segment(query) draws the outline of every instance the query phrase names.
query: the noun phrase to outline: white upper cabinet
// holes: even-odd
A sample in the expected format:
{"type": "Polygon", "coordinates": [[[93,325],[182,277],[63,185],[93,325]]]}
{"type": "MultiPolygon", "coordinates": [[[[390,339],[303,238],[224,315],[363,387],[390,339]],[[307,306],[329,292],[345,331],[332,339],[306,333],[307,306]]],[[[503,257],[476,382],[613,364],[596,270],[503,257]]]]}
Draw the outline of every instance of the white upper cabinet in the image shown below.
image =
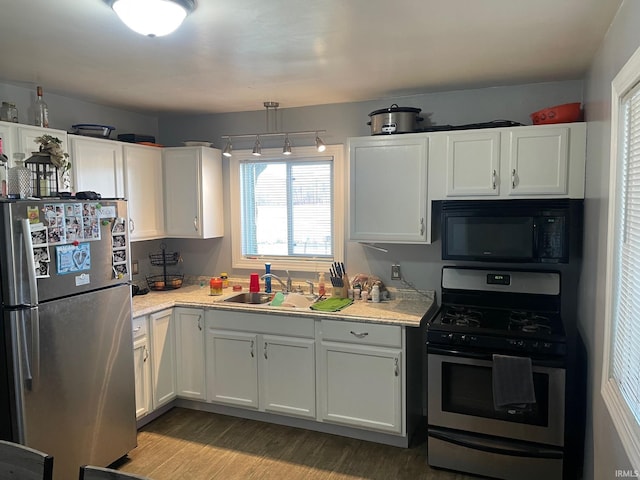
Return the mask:
{"type": "Polygon", "coordinates": [[[125,198],[123,147],[121,143],[105,139],[94,138],[83,136],[69,135],[70,154],[72,159],[72,168],[74,183],[74,191],[94,191],[98,193],[104,198],[125,198]]]}
{"type": "Polygon", "coordinates": [[[429,161],[430,175],[429,194],[430,200],[463,198],[468,199],[517,198],[584,198],[586,146],[586,123],[571,123],[567,124],[546,125],[436,133],[432,134],[429,161]]]}
{"type": "Polygon", "coordinates": [[[138,241],[165,237],[164,220],[164,208],[162,154],[162,150],[157,147],[127,144],[123,148],[125,171],[126,196],[129,208],[129,224],[131,241],[138,241]]]}
{"type": "Polygon", "coordinates": [[[355,241],[393,243],[430,243],[431,239],[429,211],[427,207],[427,169],[428,137],[424,135],[413,135],[379,136],[352,138],[348,140],[349,156],[349,179],[350,239],[355,241]]]}
{"type": "Polygon", "coordinates": [[[446,196],[482,195],[493,196],[499,195],[498,177],[500,160],[500,133],[492,131],[487,131],[478,133],[462,132],[446,134],[446,196]]]}
{"type": "Polygon", "coordinates": [[[220,237],[224,235],[223,210],[222,161],[220,150],[202,147],[165,148],[163,153],[164,171],[165,227],[167,237],[186,238],[211,238],[220,237]]]}
{"type": "Polygon", "coordinates": [[[14,154],[19,153],[24,155],[24,159],[28,159],[33,153],[39,151],[39,144],[35,142],[36,138],[46,134],[50,135],[59,139],[62,143],[62,149],[66,152],[68,147],[66,131],[8,122],[0,122],[0,136],[3,142],[3,152],[9,159],[10,166],[13,166],[14,154]]]}
{"type": "Polygon", "coordinates": [[[564,196],[568,194],[569,144],[569,127],[538,127],[534,129],[514,129],[508,133],[509,146],[508,157],[510,177],[507,183],[509,190],[509,195],[552,194],[564,196]]]}

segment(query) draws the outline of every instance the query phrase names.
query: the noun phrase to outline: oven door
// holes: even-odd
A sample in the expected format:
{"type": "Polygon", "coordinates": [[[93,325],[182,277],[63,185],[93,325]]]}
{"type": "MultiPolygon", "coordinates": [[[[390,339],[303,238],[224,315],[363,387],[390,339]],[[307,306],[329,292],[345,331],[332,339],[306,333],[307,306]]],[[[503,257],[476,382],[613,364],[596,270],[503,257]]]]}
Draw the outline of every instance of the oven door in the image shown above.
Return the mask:
{"type": "Polygon", "coordinates": [[[491,355],[458,352],[447,354],[439,349],[428,348],[428,422],[430,426],[440,427],[481,434],[563,447],[564,437],[565,368],[537,365],[534,360],[532,369],[536,401],[530,411],[506,410],[499,411],[494,408],[492,382],[492,366],[491,355]]]}

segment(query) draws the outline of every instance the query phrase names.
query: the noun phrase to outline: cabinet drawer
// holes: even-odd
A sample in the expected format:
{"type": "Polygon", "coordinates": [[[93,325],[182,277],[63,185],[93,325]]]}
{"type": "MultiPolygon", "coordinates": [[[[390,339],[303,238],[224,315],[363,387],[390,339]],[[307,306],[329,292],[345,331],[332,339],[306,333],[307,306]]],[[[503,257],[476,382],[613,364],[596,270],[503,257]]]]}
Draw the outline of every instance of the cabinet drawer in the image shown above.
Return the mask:
{"type": "Polygon", "coordinates": [[[398,326],[358,322],[327,320],[321,320],[321,330],[322,340],[328,340],[360,344],[398,347],[402,347],[402,327],[398,326]]]}
{"type": "Polygon", "coordinates": [[[148,332],[147,329],[147,322],[146,316],[143,316],[132,319],[132,325],[133,339],[135,340],[142,337],[146,336],[148,332]]]}

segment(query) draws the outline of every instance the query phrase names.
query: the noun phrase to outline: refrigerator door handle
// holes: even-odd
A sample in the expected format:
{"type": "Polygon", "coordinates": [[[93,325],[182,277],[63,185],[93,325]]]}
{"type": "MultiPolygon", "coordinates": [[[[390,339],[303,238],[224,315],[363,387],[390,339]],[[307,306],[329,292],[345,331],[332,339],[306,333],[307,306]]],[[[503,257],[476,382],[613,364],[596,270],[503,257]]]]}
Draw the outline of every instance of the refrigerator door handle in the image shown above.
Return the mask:
{"type": "Polygon", "coordinates": [[[39,375],[40,353],[39,328],[39,317],[38,308],[31,310],[31,351],[29,351],[26,316],[24,311],[20,317],[20,321],[19,332],[22,354],[21,354],[24,371],[23,375],[25,386],[28,390],[32,391],[36,388],[39,375]]]}
{"type": "Polygon", "coordinates": [[[28,272],[28,276],[30,291],[30,305],[35,307],[38,303],[38,294],[35,261],[33,253],[33,245],[30,226],[28,218],[21,220],[25,250],[28,272]]]}

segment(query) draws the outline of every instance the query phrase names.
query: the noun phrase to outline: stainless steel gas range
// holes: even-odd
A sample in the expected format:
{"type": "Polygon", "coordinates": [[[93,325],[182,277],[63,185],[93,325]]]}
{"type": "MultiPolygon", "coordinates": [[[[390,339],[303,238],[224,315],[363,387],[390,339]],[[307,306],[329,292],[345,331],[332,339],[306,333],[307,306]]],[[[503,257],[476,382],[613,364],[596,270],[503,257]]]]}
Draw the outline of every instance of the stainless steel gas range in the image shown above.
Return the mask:
{"type": "Polygon", "coordinates": [[[429,322],[427,334],[428,394],[428,463],[433,466],[509,480],[562,479],[564,457],[566,339],[560,315],[560,273],[553,272],[457,267],[442,267],[442,305],[439,313],[429,322]]]}

